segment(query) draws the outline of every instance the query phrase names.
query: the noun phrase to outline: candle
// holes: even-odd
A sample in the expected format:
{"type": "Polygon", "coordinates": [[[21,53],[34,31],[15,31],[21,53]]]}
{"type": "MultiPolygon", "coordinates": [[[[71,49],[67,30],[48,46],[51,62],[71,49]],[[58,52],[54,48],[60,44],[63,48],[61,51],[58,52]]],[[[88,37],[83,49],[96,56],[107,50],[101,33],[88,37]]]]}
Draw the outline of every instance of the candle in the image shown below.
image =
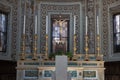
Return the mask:
{"type": "Polygon", "coordinates": [[[74,16],[74,35],[76,32],[76,16],[74,16]]]}
{"type": "Polygon", "coordinates": [[[25,34],[25,28],[26,20],[26,16],[24,14],[24,21],[23,30],[23,34],[25,34]]]}
{"type": "Polygon", "coordinates": [[[99,35],[99,20],[97,15],[97,35],[99,35]]]}
{"type": "Polygon", "coordinates": [[[26,18],[25,13],[26,15],[26,3],[25,1],[24,8],[25,6],[24,13],[24,18],[23,29],[23,34],[25,34],[25,30],[26,18]]]}
{"type": "Polygon", "coordinates": [[[86,36],[88,31],[88,25],[87,27],[88,23],[88,17],[86,15],[86,36]]]}
{"type": "Polygon", "coordinates": [[[37,34],[37,14],[35,17],[35,34],[37,34]]]}
{"type": "Polygon", "coordinates": [[[48,34],[48,16],[46,16],[46,34],[48,34]]]}

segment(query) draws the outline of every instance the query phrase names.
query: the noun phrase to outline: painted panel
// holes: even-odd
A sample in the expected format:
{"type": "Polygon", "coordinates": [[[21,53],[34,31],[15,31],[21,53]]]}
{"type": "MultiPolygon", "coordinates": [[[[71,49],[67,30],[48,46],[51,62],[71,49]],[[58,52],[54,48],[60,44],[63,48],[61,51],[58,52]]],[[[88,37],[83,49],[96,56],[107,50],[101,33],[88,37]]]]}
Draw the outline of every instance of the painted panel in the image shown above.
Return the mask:
{"type": "Polygon", "coordinates": [[[88,79],[90,80],[93,79],[91,80],[95,79],[96,80],[97,78],[97,71],[93,70],[85,70],[87,71],[83,71],[83,74],[84,80],[88,80],[88,79]]]}
{"type": "Polygon", "coordinates": [[[38,71],[36,70],[25,70],[24,73],[24,79],[31,79],[29,78],[34,79],[38,78],[38,71]]]}
{"type": "Polygon", "coordinates": [[[71,71],[68,71],[71,75],[72,78],[77,78],[77,71],[73,70],[69,70],[71,71]]]}
{"type": "Polygon", "coordinates": [[[43,74],[44,76],[44,77],[48,78],[52,77],[52,70],[45,70],[43,74]]]}

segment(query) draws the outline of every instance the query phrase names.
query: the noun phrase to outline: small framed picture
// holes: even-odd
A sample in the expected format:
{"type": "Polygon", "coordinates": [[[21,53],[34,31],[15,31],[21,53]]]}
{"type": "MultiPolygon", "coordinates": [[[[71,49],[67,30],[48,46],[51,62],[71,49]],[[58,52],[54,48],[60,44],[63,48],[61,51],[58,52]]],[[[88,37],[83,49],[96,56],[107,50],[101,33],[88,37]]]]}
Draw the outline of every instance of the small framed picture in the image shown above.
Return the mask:
{"type": "Polygon", "coordinates": [[[31,79],[29,78],[33,79],[37,79],[38,77],[38,70],[24,70],[24,79],[31,79]]]}
{"type": "Polygon", "coordinates": [[[84,79],[97,79],[97,71],[95,70],[85,70],[84,72],[83,70],[83,75],[84,79]]]}

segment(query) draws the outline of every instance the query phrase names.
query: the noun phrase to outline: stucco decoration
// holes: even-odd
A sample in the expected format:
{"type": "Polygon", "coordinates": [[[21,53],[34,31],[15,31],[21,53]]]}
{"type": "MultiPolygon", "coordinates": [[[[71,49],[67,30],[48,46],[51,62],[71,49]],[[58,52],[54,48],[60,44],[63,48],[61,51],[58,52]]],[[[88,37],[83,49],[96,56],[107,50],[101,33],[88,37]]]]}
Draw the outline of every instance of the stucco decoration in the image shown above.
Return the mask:
{"type": "Polygon", "coordinates": [[[115,61],[120,60],[120,53],[114,53],[113,48],[113,16],[112,18],[113,14],[114,14],[118,13],[120,8],[119,5],[120,7],[120,0],[103,0],[102,6],[103,5],[102,11],[103,13],[102,14],[103,18],[102,22],[103,20],[102,31],[102,52],[105,56],[105,60],[108,61],[115,61]]]}
{"type": "Polygon", "coordinates": [[[26,53],[32,53],[32,44],[33,46],[32,42],[33,43],[34,29],[35,25],[34,27],[34,19],[35,21],[34,17],[34,13],[33,8],[34,10],[33,6],[34,8],[34,1],[32,0],[27,0],[26,3],[26,13],[25,11],[26,17],[26,31],[25,29],[26,33],[25,31],[26,39],[26,53]]]}
{"type": "Polygon", "coordinates": [[[18,32],[17,26],[18,22],[17,24],[17,17],[18,15],[17,8],[18,10],[17,6],[18,8],[17,4],[18,4],[17,0],[1,0],[0,3],[1,4],[3,5],[0,5],[1,8],[0,9],[5,12],[8,12],[8,18],[9,16],[8,21],[8,28],[6,28],[10,30],[7,30],[8,34],[7,35],[7,49],[6,53],[4,53],[0,54],[1,56],[1,60],[2,58],[7,60],[8,58],[8,60],[11,59],[15,60],[16,56],[16,51],[17,41],[17,37],[16,39],[17,35],[17,30],[18,32]],[[10,31],[11,30],[13,31],[10,31]]]}
{"type": "MultiPolygon", "coordinates": [[[[45,36],[46,34],[46,15],[51,14],[49,15],[54,14],[69,14],[70,15],[71,13],[72,18],[75,14],[77,18],[76,21],[77,19],[76,24],[76,29],[77,39],[76,40],[78,44],[76,46],[77,50],[76,53],[80,53],[79,49],[80,51],[80,44],[79,46],[80,42],[80,37],[79,39],[80,33],[80,26],[81,28],[80,23],[80,13],[81,15],[80,10],[80,4],[78,3],[70,3],[72,2],[64,3],[56,3],[54,2],[50,3],[44,2],[46,3],[43,2],[41,3],[40,4],[40,13],[41,17],[40,15],[41,22],[41,26],[40,24],[41,28],[41,34],[40,32],[41,36],[40,38],[41,40],[40,39],[41,46],[41,50],[40,48],[42,54],[43,53],[44,55],[45,51],[46,45],[45,46],[46,40],[45,36]]],[[[73,20],[73,18],[70,19],[73,20]]]]}
{"type": "Polygon", "coordinates": [[[109,47],[109,43],[108,45],[109,38],[106,36],[110,36],[108,35],[109,31],[108,20],[109,15],[107,14],[109,13],[108,10],[108,6],[111,4],[115,3],[116,1],[120,1],[118,0],[103,0],[103,4],[102,2],[103,6],[103,10],[102,8],[103,13],[102,14],[103,18],[102,22],[103,20],[102,31],[102,50],[103,48],[102,53],[105,55],[109,54],[108,53],[109,48],[108,50],[109,47]]]}
{"type": "Polygon", "coordinates": [[[95,53],[95,0],[88,0],[87,3],[87,7],[88,21],[88,29],[89,43],[89,53],[95,53]]]}

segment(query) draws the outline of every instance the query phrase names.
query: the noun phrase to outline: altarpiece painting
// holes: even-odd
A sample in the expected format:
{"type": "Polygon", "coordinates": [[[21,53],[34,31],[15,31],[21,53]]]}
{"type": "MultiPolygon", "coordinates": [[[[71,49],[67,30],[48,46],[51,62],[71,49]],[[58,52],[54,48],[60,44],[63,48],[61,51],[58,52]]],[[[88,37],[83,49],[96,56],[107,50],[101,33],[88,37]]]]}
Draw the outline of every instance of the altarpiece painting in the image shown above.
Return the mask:
{"type": "Polygon", "coordinates": [[[51,31],[52,38],[52,42],[51,40],[52,46],[52,53],[64,52],[62,53],[68,52],[69,43],[68,45],[69,39],[69,20],[64,18],[64,19],[60,17],[61,18],[53,18],[51,19],[52,25],[51,24],[52,28],[51,27],[52,31],[51,29],[52,33],[51,31]]]}

